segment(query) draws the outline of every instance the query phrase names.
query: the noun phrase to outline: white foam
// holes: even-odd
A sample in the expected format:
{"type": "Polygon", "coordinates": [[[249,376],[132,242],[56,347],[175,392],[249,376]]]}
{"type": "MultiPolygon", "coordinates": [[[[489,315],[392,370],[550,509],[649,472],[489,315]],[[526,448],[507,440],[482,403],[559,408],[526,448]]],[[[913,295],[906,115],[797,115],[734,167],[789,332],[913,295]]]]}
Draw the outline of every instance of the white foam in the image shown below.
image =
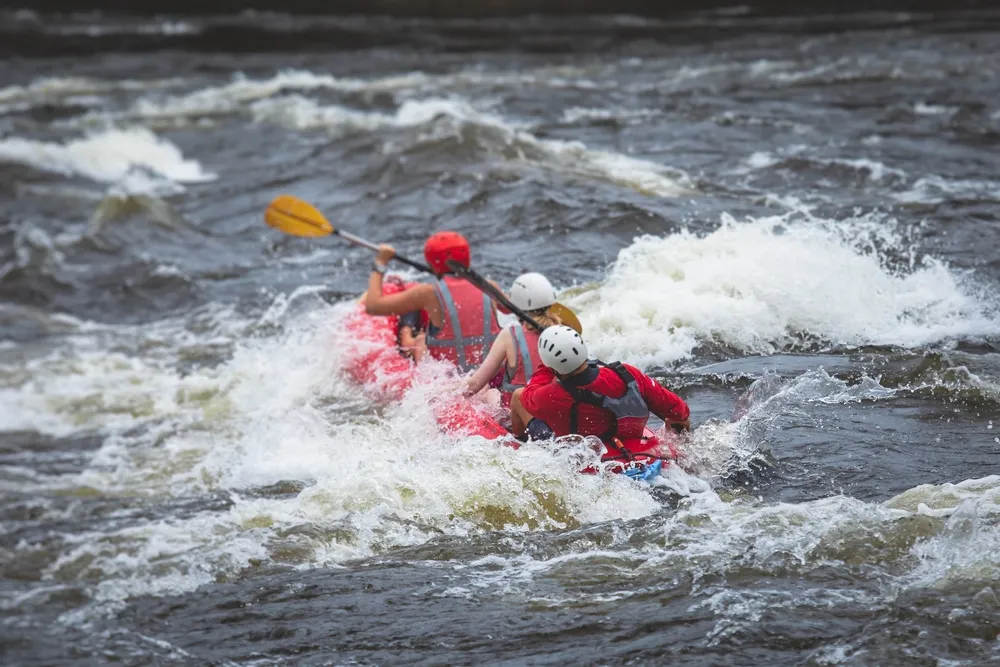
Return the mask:
{"type": "Polygon", "coordinates": [[[1000,183],[986,180],[950,179],[935,175],[929,175],[918,179],[906,191],[893,194],[894,199],[904,203],[919,204],[936,204],[951,200],[959,200],[1000,201],[1000,183]]]}
{"type": "MultiPolygon", "coordinates": [[[[93,600],[113,604],[134,595],[182,593],[264,562],[302,567],[327,566],[448,535],[463,536],[502,530],[509,542],[525,533],[609,522],[610,538],[570,540],[543,557],[526,550],[458,564],[473,581],[471,596],[499,588],[550,605],[558,602],[537,595],[535,582],[591,557],[620,566],[618,591],[601,587],[594,600],[629,596],[649,570],[686,572],[700,588],[738,567],[805,572],[839,560],[870,558],[873,566],[883,567],[884,550],[862,551],[872,530],[903,543],[914,515],[955,524],[932,538],[938,546],[914,546],[918,568],[897,567],[904,575],[881,591],[857,592],[857,603],[871,603],[913,585],[940,580],[959,556],[951,540],[973,533],[985,534],[960,564],[989,563],[997,548],[991,514],[980,511],[970,529],[967,514],[952,521],[955,507],[974,499],[982,508],[1000,487],[995,478],[939,487],[919,487],[881,506],[839,496],[806,503],[765,505],[745,495],[726,502],[703,484],[725,457],[756,446],[750,425],[784,409],[780,402],[877,400],[887,390],[866,382],[851,386],[816,370],[786,384],[740,420],[749,428],[698,429],[686,451],[697,452],[715,443],[716,464],[706,455],[696,461],[707,475],[696,478],[675,469],[657,483],[691,493],[676,511],[664,512],[645,487],[622,476],[577,474],[585,450],[534,444],[515,450],[478,439],[439,434],[426,404],[451,386],[432,365],[424,367],[419,390],[397,404],[379,409],[339,373],[346,336],[337,326],[348,305],[329,307],[308,286],[278,300],[258,323],[232,322],[232,312],[205,313],[195,322],[172,321],[127,329],[73,321],[53,354],[4,360],[3,373],[21,376],[0,394],[0,415],[29,414],[16,428],[44,428],[48,420],[59,424],[54,434],[104,433],[106,439],[83,473],[55,476],[10,474],[5,479],[28,491],[151,496],[153,502],[206,493],[229,496],[232,506],[52,536],[59,555],[44,573],[54,581],[95,581],[93,600]],[[190,346],[238,334],[241,339],[229,361],[214,368],[177,369],[190,346]],[[288,480],[306,484],[302,491],[271,495],[253,489],[288,480]],[[246,338],[247,331],[272,332],[246,338]]],[[[777,599],[745,597],[722,599],[711,590],[699,590],[718,610],[714,636],[724,637],[777,599]]],[[[82,618],[74,611],[65,622],[82,618]]]]}
{"type": "Polygon", "coordinates": [[[906,177],[905,171],[897,168],[893,168],[875,160],[867,158],[860,158],[856,159],[837,159],[826,161],[819,161],[823,163],[842,165],[856,170],[863,173],[867,173],[872,181],[879,182],[889,179],[891,177],[901,179],[906,177]]]}
{"type": "Polygon", "coordinates": [[[0,140],[0,161],[19,163],[38,169],[68,176],[81,176],[99,182],[151,188],[149,176],[153,175],[174,184],[200,182],[214,180],[214,175],[203,170],[197,161],[184,158],[177,146],[143,128],[107,130],[63,143],[45,142],[14,137],[0,140]]]}
{"type": "Polygon", "coordinates": [[[703,237],[684,231],[665,237],[642,236],[620,253],[603,284],[571,294],[568,301],[580,315],[592,354],[607,359],[621,359],[641,364],[668,363],[688,358],[698,345],[721,344],[745,354],[767,354],[813,340],[836,346],[875,344],[920,345],[950,337],[1000,332],[993,303],[981,303],[963,278],[930,256],[903,273],[890,270],[869,243],[859,243],[868,232],[883,235],[885,251],[907,254],[912,250],[886,234],[891,222],[868,219],[833,221],[797,219],[790,214],[739,223],[727,217],[719,229],[703,237]]]}
{"type": "Polygon", "coordinates": [[[198,116],[233,112],[239,110],[248,103],[273,96],[283,91],[300,90],[312,90],[328,88],[351,88],[351,83],[329,75],[323,75],[301,70],[287,70],[269,79],[254,80],[238,74],[229,84],[208,87],[185,95],[169,97],[163,100],[149,99],[138,99],[129,115],[145,119],[152,119],[169,117],[198,116]]]}
{"type": "Polygon", "coordinates": [[[569,124],[576,124],[591,121],[611,121],[626,122],[635,121],[658,115],[660,112],[652,109],[596,108],[572,107],[563,111],[561,118],[562,122],[569,124]]]}
{"type": "Polygon", "coordinates": [[[184,95],[173,96],[163,99],[148,98],[139,100],[126,115],[146,119],[187,117],[239,112],[249,103],[274,97],[282,93],[327,90],[368,95],[384,93],[410,95],[429,89],[438,90],[481,86],[542,85],[558,88],[568,87],[591,88],[596,85],[581,76],[586,70],[572,67],[546,67],[530,71],[500,71],[492,72],[474,68],[445,74],[429,74],[418,71],[408,72],[372,79],[341,77],[305,70],[287,69],[267,79],[252,79],[238,73],[230,83],[217,86],[209,86],[184,95]]]}
{"type": "Polygon", "coordinates": [[[887,502],[886,506],[939,520],[944,523],[929,539],[916,542],[911,551],[919,560],[918,566],[906,574],[897,585],[901,591],[911,587],[928,587],[945,588],[964,581],[994,581],[1000,574],[1000,562],[996,555],[1000,550],[1000,531],[997,526],[1000,515],[1000,477],[995,475],[984,478],[968,480],[955,484],[922,485],[909,490],[887,502]]]}
{"type": "Polygon", "coordinates": [[[900,180],[906,178],[907,174],[901,169],[888,166],[878,161],[867,158],[848,159],[844,158],[826,159],[805,155],[809,147],[802,145],[795,145],[783,149],[780,154],[763,151],[756,152],[744,161],[744,166],[735,169],[734,173],[745,173],[780,166],[788,159],[800,160],[819,167],[836,166],[847,168],[858,172],[864,175],[870,180],[877,183],[893,180],[900,180]]]}
{"type": "Polygon", "coordinates": [[[18,85],[8,86],[0,89],[0,111],[29,107],[36,104],[62,101],[77,105],[98,106],[103,100],[102,94],[118,90],[137,91],[171,87],[179,84],[181,79],[123,80],[107,80],[79,77],[43,77],[35,80],[25,86],[18,85]]]}
{"type": "Polygon", "coordinates": [[[559,577],[562,564],[597,556],[605,567],[614,567],[617,587],[602,586],[599,592],[574,591],[573,603],[624,596],[635,592],[649,572],[680,572],[689,577],[699,605],[709,608],[716,622],[708,637],[713,644],[737,632],[753,631],[768,608],[777,605],[827,608],[839,604],[868,607],[891,602],[906,591],[931,585],[944,586],[956,581],[993,581],[1000,566],[997,561],[1000,478],[992,477],[960,483],[918,487],[879,505],[839,495],[807,502],[765,504],[743,494],[726,502],[713,493],[693,494],[677,510],[634,523],[588,545],[584,539],[558,554],[534,557],[526,550],[508,558],[493,556],[460,567],[471,575],[477,587],[513,596],[522,595],[535,603],[550,604],[560,602],[537,593],[539,580],[559,577]],[[882,574],[875,587],[831,589],[807,575],[847,562],[879,570],[882,574]],[[765,573],[802,573],[803,587],[797,588],[738,590],[717,583],[734,571],[750,568],[765,573]],[[885,549],[885,544],[913,544],[909,549],[885,549]]]}
{"type": "MultiPolygon", "coordinates": [[[[230,361],[216,367],[178,370],[186,352],[176,344],[189,338],[176,322],[119,331],[117,327],[82,328],[61,342],[60,350],[1,370],[21,378],[0,392],[0,412],[7,420],[0,430],[32,429],[57,435],[100,434],[105,438],[86,469],[78,474],[26,478],[17,482],[22,491],[138,494],[166,499],[180,495],[229,491],[232,508],[62,537],[61,557],[47,571],[54,578],[82,576],[101,580],[95,599],[110,602],[133,595],[178,593],[239,572],[253,560],[306,566],[331,565],[405,545],[420,544],[440,534],[464,535],[499,529],[518,532],[645,516],[660,508],[641,485],[619,476],[580,475],[577,457],[533,445],[516,450],[479,439],[440,434],[427,404],[456,383],[428,364],[418,390],[399,403],[381,411],[339,372],[345,341],[336,326],[347,305],[330,309],[310,288],[278,300],[257,326],[278,334],[239,343],[230,361]],[[298,479],[308,485],[301,493],[277,497],[251,497],[244,489],[298,479]],[[297,538],[302,525],[312,527],[297,538]]],[[[224,333],[210,330],[196,338],[203,345],[224,333]]]]}
{"type": "Polygon", "coordinates": [[[359,131],[370,131],[383,127],[398,124],[392,117],[376,112],[357,111],[340,106],[322,106],[307,98],[297,95],[292,95],[280,98],[259,100],[250,107],[255,121],[275,123],[298,130],[325,129],[335,135],[339,135],[359,131]]]}
{"type": "Polygon", "coordinates": [[[914,106],[914,112],[919,115],[935,116],[940,115],[951,115],[959,111],[957,106],[930,104],[923,102],[917,102],[914,106]]]}

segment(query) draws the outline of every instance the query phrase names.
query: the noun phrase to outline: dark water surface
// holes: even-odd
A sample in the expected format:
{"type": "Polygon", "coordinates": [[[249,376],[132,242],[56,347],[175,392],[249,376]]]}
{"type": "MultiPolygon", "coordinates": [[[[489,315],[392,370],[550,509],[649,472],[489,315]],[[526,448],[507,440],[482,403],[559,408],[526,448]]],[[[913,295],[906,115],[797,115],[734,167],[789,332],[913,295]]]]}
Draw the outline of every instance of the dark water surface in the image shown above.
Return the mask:
{"type": "Polygon", "coordinates": [[[657,664],[688,665],[985,665],[1000,661],[1000,483],[996,463],[1000,440],[1000,12],[766,19],[725,12],[659,22],[626,17],[441,23],[250,14],[226,18],[114,19],[94,14],[45,17],[25,11],[2,15],[9,58],[0,65],[0,116],[0,654],[5,665],[657,664]],[[262,224],[266,202],[285,191],[307,198],[347,229],[417,255],[428,232],[451,227],[470,237],[476,265],[504,284],[525,269],[546,272],[581,315],[592,353],[643,365],[691,402],[696,429],[682,445],[686,463],[652,488],[615,476],[579,476],[575,454],[538,444],[517,450],[436,432],[426,402],[434,382],[399,405],[379,405],[342,376],[342,319],[367,279],[371,254],[336,241],[285,238],[262,224]]]}

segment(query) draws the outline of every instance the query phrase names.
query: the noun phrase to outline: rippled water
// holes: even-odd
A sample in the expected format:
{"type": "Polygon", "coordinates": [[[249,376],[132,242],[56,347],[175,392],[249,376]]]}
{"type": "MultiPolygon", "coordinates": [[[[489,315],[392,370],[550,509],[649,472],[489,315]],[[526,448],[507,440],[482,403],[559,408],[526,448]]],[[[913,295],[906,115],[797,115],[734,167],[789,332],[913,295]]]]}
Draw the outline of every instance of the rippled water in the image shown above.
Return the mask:
{"type": "Polygon", "coordinates": [[[95,15],[47,17],[21,11],[1,18],[16,58],[0,64],[0,488],[0,650],[6,664],[485,664],[981,665],[1000,660],[1000,474],[1000,215],[1000,13],[766,19],[723,12],[658,23],[626,17],[467,24],[247,15],[230,18],[111,19],[95,15]],[[371,254],[336,241],[285,238],[262,224],[269,199],[285,191],[309,199],[347,229],[416,254],[429,231],[457,228],[473,241],[475,265],[504,283],[527,268],[547,273],[579,312],[595,354],[640,364],[690,401],[695,429],[681,445],[685,464],[651,488],[615,475],[579,476],[579,453],[535,444],[518,450],[438,433],[426,399],[442,389],[433,377],[399,405],[385,405],[359,391],[340,372],[346,340],[339,324],[366,280],[371,254]]]}

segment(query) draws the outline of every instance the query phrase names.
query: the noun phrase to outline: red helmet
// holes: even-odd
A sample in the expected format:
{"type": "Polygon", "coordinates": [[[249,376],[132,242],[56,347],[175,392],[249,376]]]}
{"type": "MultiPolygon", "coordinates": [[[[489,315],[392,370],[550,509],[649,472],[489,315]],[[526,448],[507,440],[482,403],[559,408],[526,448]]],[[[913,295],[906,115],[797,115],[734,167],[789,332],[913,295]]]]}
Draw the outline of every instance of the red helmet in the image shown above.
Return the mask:
{"type": "Polygon", "coordinates": [[[452,259],[468,268],[470,264],[470,247],[464,236],[457,232],[451,231],[445,231],[436,233],[429,237],[425,244],[424,250],[425,258],[429,266],[438,274],[450,273],[451,271],[446,264],[446,260],[452,259]]]}

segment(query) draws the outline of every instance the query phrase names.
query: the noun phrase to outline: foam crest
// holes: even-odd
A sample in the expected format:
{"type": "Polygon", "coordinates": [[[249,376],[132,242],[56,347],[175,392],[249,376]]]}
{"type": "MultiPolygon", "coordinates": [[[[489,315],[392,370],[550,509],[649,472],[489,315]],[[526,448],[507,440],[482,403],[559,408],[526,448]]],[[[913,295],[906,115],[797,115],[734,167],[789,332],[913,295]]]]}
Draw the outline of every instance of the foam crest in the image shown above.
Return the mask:
{"type": "Polygon", "coordinates": [[[570,294],[569,303],[580,313],[592,354],[605,359],[619,359],[647,365],[669,363],[688,358],[699,345],[722,345],[745,354],[766,354],[818,344],[825,346],[893,345],[918,346],[951,337],[998,333],[1000,325],[992,311],[996,304],[978,302],[974,286],[933,257],[909,261],[911,268],[889,268],[899,255],[913,252],[887,230],[889,223],[863,218],[832,222],[808,219],[793,221],[791,215],[738,222],[727,217],[720,228],[703,237],[684,231],[665,237],[642,236],[621,252],[602,284],[570,294]]]}
{"type": "Polygon", "coordinates": [[[274,98],[283,93],[327,90],[345,93],[372,95],[385,93],[407,95],[430,89],[449,89],[484,86],[512,86],[543,85],[556,88],[592,88],[596,85],[582,77],[586,70],[570,67],[547,67],[529,71],[501,71],[493,72],[471,69],[442,74],[432,74],[416,71],[369,79],[341,77],[304,70],[292,69],[284,70],[267,79],[252,79],[238,73],[228,84],[203,88],[187,94],[158,99],[139,99],[125,115],[131,117],[150,119],[181,118],[241,112],[246,104],[274,98]]]}
{"type": "Polygon", "coordinates": [[[26,86],[16,85],[0,88],[0,109],[42,103],[49,103],[71,97],[75,101],[82,99],[92,99],[92,96],[118,90],[144,90],[167,87],[178,84],[180,79],[157,79],[145,81],[133,80],[118,80],[114,81],[81,77],[45,77],[34,80],[26,86]]]}
{"type": "Polygon", "coordinates": [[[214,175],[204,171],[197,161],[184,158],[177,146],[143,128],[109,130],[63,143],[45,142],[14,137],[0,140],[0,161],[11,162],[66,176],[81,176],[97,182],[117,184],[121,187],[141,187],[147,190],[156,188],[160,183],[175,188],[177,183],[205,182],[214,179],[214,175]]]}
{"type": "Polygon", "coordinates": [[[817,583],[809,575],[835,566],[868,567],[881,573],[877,587],[836,591],[842,602],[869,606],[890,603],[906,591],[930,585],[944,586],[957,581],[993,581],[999,565],[996,554],[1000,531],[996,527],[998,477],[951,484],[918,487],[884,503],[868,503],[840,495],[802,503],[765,503],[742,496],[727,501],[712,493],[692,494],[674,512],[664,513],[614,529],[587,547],[575,542],[542,553],[522,548],[509,558],[491,556],[473,564],[477,586],[502,589],[506,594],[523,594],[536,603],[557,605],[560,601],[538,595],[538,581],[550,578],[558,582],[565,563],[599,557],[604,566],[613,569],[618,590],[602,587],[597,597],[586,591],[573,591],[573,603],[629,596],[650,572],[681,572],[690,577],[700,605],[708,607],[717,621],[709,640],[716,642],[736,633],[758,629],[761,614],[775,604],[805,607],[830,605],[828,581],[821,575],[817,583]],[[802,586],[791,590],[736,590],[718,583],[735,571],[746,577],[748,571],[782,577],[800,575],[802,586]]]}
{"type": "Polygon", "coordinates": [[[287,70],[269,79],[255,80],[238,75],[228,84],[204,88],[185,95],[173,96],[162,100],[142,99],[137,101],[129,115],[150,119],[221,114],[240,110],[245,104],[273,96],[283,91],[351,88],[351,84],[330,75],[323,75],[301,70],[287,70]]]}
{"type": "Polygon", "coordinates": [[[899,201],[908,204],[937,204],[949,201],[1000,201],[1000,182],[984,180],[949,179],[934,175],[918,178],[906,191],[894,194],[893,197],[899,201]]]}
{"type": "Polygon", "coordinates": [[[993,581],[1000,573],[1000,531],[997,527],[1000,519],[1000,477],[995,475],[984,478],[968,480],[954,484],[922,485],[909,490],[887,502],[887,506],[935,520],[936,529],[929,539],[915,543],[911,553],[918,559],[917,567],[906,575],[900,583],[900,588],[933,586],[942,589],[969,581],[993,581]]]}
{"type": "Polygon", "coordinates": [[[785,168],[792,172],[799,172],[805,169],[834,170],[855,174],[864,180],[884,185],[904,182],[907,177],[906,172],[869,158],[836,158],[828,159],[808,155],[809,147],[802,144],[784,148],[779,154],[765,151],[756,152],[746,159],[744,165],[736,169],[735,173],[748,173],[753,171],[777,168],[785,168]]]}
{"type": "Polygon", "coordinates": [[[257,120],[280,123],[298,130],[323,129],[336,135],[352,132],[377,130],[383,128],[414,128],[440,123],[439,132],[417,137],[417,141],[431,141],[449,137],[462,137],[459,133],[464,127],[480,132],[479,142],[496,156],[501,155],[511,162],[521,162],[569,176],[605,181],[649,195],[674,197],[692,193],[693,186],[688,176],[681,170],[617,153],[592,149],[582,143],[538,138],[526,130],[497,116],[479,111],[463,100],[435,98],[406,101],[391,115],[375,112],[362,112],[335,105],[324,106],[302,96],[291,96],[286,98],[263,100],[252,107],[257,120]]]}
{"type": "Polygon", "coordinates": [[[335,135],[339,135],[357,131],[373,131],[380,128],[397,124],[392,117],[376,112],[358,111],[335,105],[322,106],[309,99],[299,95],[291,95],[280,98],[259,100],[250,107],[255,121],[273,123],[299,130],[325,129],[335,135]]]}

